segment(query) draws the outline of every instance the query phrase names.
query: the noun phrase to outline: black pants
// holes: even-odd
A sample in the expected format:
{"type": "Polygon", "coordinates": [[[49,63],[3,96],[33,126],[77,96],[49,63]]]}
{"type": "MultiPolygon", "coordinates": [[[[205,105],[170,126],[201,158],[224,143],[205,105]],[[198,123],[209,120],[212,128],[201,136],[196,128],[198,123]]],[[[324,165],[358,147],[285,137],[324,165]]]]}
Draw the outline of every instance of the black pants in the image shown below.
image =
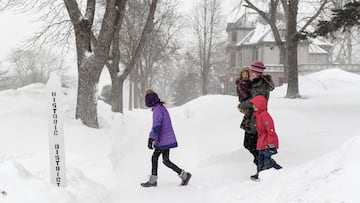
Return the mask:
{"type": "Polygon", "coordinates": [[[163,161],[164,165],[176,172],[179,176],[182,170],[179,167],[170,161],[169,156],[170,149],[155,149],[153,154],[152,157],[152,175],[153,175],[157,176],[158,168],[158,159],[161,154],[162,154],[163,161]]]}
{"type": "Polygon", "coordinates": [[[256,164],[257,166],[259,152],[258,151],[256,148],[258,135],[256,134],[258,133],[249,133],[245,132],[244,141],[244,146],[254,157],[254,164],[256,164]]]}

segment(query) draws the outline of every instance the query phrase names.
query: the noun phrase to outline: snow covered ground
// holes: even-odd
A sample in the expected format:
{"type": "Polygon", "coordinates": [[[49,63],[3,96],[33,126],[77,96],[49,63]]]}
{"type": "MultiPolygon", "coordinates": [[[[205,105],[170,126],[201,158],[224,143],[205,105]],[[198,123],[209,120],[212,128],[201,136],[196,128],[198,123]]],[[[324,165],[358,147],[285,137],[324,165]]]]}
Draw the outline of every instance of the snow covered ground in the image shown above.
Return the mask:
{"type": "Polygon", "coordinates": [[[332,69],[300,77],[300,92],[304,99],[285,99],[286,87],[282,86],[275,89],[270,95],[269,110],[274,119],[280,142],[279,154],[273,157],[285,168],[279,171],[271,170],[260,173],[261,182],[253,182],[248,178],[256,171],[250,155],[242,146],[244,132],[239,128],[242,115],[236,110],[237,98],[232,96],[214,95],[201,97],[179,107],[169,108],[179,146],[170,153],[171,160],[194,175],[187,187],[179,187],[180,180],[175,173],[159,163],[158,188],[141,188],[140,183],[146,180],[150,172],[150,159],[152,151],[147,149],[147,139],[151,124],[152,114],[149,109],[143,110],[126,111],[123,115],[112,113],[108,105],[100,101],[98,110],[101,129],[93,129],[85,127],[79,121],[74,119],[75,103],[75,90],[65,89],[64,106],[65,118],[64,125],[68,187],[60,188],[50,184],[48,132],[47,86],[40,84],[34,84],[15,90],[0,91],[0,189],[7,192],[6,196],[0,196],[0,203],[69,203],[168,202],[196,202],[213,203],[226,202],[273,203],[304,202],[315,203],[360,202],[358,191],[360,187],[360,105],[360,76],[337,69],[332,69]]]}

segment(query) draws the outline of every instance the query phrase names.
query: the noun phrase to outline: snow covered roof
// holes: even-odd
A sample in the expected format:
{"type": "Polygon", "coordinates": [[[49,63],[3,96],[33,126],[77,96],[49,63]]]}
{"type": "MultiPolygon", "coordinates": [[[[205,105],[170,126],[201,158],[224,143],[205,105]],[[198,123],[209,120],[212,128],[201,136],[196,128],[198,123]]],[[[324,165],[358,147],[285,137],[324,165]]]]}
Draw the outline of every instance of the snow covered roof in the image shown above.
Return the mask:
{"type": "MultiPolygon", "coordinates": [[[[257,44],[263,42],[275,42],[275,39],[271,29],[269,25],[266,24],[266,25],[259,22],[256,25],[255,29],[249,32],[241,41],[236,44],[236,46],[247,45],[252,45],[257,44]]],[[[279,27],[281,27],[283,25],[279,23],[279,27]]]]}
{"type": "MultiPolygon", "coordinates": [[[[252,13],[252,15],[248,15],[248,16],[249,17],[245,18],[246,14],[240,17],[240,18],[236,23],[235,27],[236,26],[242,25],[242,27],[246,27],[246,23],[245,21],[246,19],[251,19],[251,23],[255,22],[252,20],[256,20],[256,24],[253,26],[254,28],[253,30],[249,32],[246,36],[237,43],[236,46],[261,44],[259,43],[266,42],[275,43],[275,38],[269,25],[262,22],[258,19],[259,14],[252,13]]],[[[313,39],[308,39],[308,43],[309,42],[314,45],[310,48],[309,46],[309,52],[312,53],[327,53],[329,52],[320,47],[329,46],[335,46],[323,37],[318,37],[313,39]]],[[[277,27],[280,28],[280,32],[283,31],[284,26],[284,22],[280,21],[277,23],[277,27]]],[[[304,24],[304,22],[299,22],[298,29],[300,29],[304,24]]],[[[310,24],[310,26],[308,26],[306,30],[310,31],[315,28],[313,28],[310,24]]],[[[282,36],[282,40],[284,40],[284,36],[282,36]]]]}
{"type": "Polygon", "coordinates": [[[255,29],[253,34],[251,38],[249,39],[248,43],[250,44],[254,44],[259,43],[262,38],[271,31],[270,27],[269,25],[265,25],[261,23],[258,22],[255,29]]]}
{"type": "Polygon", "coordinates": [[[328,52],[317,45],[313,43],[312,43],[308,45],[310,46],[309,47],[308,49],[309,53],[314,54],[328,54],[328,52]]]}
{"type": "MultiPolygon", "coordinates": [[[[245,13],[240,16],[234,23],[230,23],[229,27],[236,30],[246,27],[247,28],[254,28],[254,32],[251,32],[242,39],[240,39],[241,41],[237,43],[238,46],[243,45],[250,45],[257,44],[263,42],[275,42],[275,38],[269,25],[262,19],[258,13],[251,9],[245,7],[245,13]]],[[[310,1],[305,3],[301,2],[299,5],[299,14],[298,29],[301,29],[305,25],[307,17],[311,14],[320,6],[319,2],[315,1],[310,1]]],[[[315,39],[309,39],[309,42],[317,45],[321,47],[326,46],[335,46],[324,38],[319,37],[315,39]]],[[[255,0],[255,5],[262,10],[267,11],[269,10],[269,0],[255,0]]],[[[284,18],[279,17],[277,24],[277,27],[281,29],[285,28],[284,18]]],[[[305,30],[311,32],[315,30],[314,26],[309,25],[305,30]]],[[[283,11],[279,11],[279,15],[284,12],[283,11]]]]}
{"type": "Polygon", "coordinates": [[[322,46],[332,46],[330,47],[334,46],[334,45],[324,38],[319,36],[318,37],[310,39],[311,42],[317,45],[322,46]]]}
{"type": "Polygon", "coordinates": [[[256,30],[253,30],[251,31],[240,41],[236,44],[236,46],[240,46],[246,43],[253,35],[255,31],[256,30]]]}

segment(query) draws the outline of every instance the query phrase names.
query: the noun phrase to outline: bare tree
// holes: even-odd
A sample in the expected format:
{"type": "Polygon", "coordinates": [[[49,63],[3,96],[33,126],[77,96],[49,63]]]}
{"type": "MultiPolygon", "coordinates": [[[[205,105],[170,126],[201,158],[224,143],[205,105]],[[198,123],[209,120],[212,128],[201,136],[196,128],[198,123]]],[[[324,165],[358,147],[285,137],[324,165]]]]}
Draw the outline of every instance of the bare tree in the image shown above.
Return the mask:
{"type": "Polygon", "coordinates": [[[286,48],[287,52],[288,72],[288,85],[286,97],[289,98],[299,98],[300,96],[299,92],[298,77],[298,71],[297,50],[297,46],[300,40],[299,37],[306,29],[319,15],[326,4],[327,4],[328,0],[323,0],[319,8],[315,14],[309,18],[305,24],[298,30],[297,25],[298,17],[297,19],[298,12],[299,0],[294,0],[290,1],[286,0],[281,0],[281,1],[285,14],[287,20],[286,25],[286,48]]]}
{"type": "Polygon", "coordinates": [[[92,0],[79,1],[77,0],[58,0],[50,1],[36,0],[32,1],[22,0],[8,0],[7,8],[16,8],[25,11],[42,11],[38,13],[45,13],[39,18],[45,20],[44,27],[41,32],[37,34],[32,42],[37,42],[47,47],[48,43],[57,42],[68,44],[73,38],[71,34],[75,32],[75,42],[78,70],[78,89],[76,113],[75,117],[83,122],[86,126],[97,128],[99,127],[97,117],[97,85],[101,71],[105,64],[117,25],[124,13],[125,7],[127,0],[107,0],[106,4],[92,0]],[[94,19],[102,14],[99,20],[100,24],[99,28],[94,25],[94,19]],[[95,16],[96,9],[100,12],[95,16]]]}
{"type": "Polygon", "coordinates": [[[61,69],[62,63],[63,61],[54,54],[49,51],[44,50],[40,51],[26,50],[16,49],[11,55],[10,60],[13,64],[12,69],[15,73],[16,78],[18,82],[17,86],[19,87],[33,83],[38,82],[42,83],[46,83],[49,77],[51,72],[55,70],[61,69]]]}
{"type": "MultiPolygon", "coordinates": [[[[145,88],[149,87],[152,77],[151,69],[154,63],[153,58],[156,57],[156,58],[160,57],[161,53],[156,53],[155,47],[157,46],[158,42],[159,29],[157,28],[159,19],[157,19],[154,25],[153,29],[148,35],[142,51],[135,65],[134,69],[130,75],[129,85],[130,83],[129,91],[131,95],[129,98],[129,109],[131,109],[133,105],[132,102],[134,97],[135,108],[144,107],[143,102],[142,96],[145,88]]],[[[133,1],[132,4],[130,13],[127,17],[124,24],[127,27],[122,31],[123,33],[121,39],[122,59],[122,63],[127,64],[131,60],[134,48],[138,44],[142,28],[144,27],[145,21],[142,17],[146,11],[148,6],[143,1],[139,0],[140,1],[133,1]]],[[[160,0],[157,11],[156,16],[162,16],[157,14],[157,13],[161,13],[161,9],[163,2],[160,0]]]]}
{"type": "Polygon", "coordinates": [[[207,95],[208,93],[209,78],[211,70],[214,54],[214,48],[221,38],[221,33],[222,29],[221,25],[224,24],[223,18],[221,14],[221,10],[219,1],[215,0],[201,0],[197,5],[194,10],[193,23],[193,29],[196,40],[196,44],[195,53],[188,52],[190,53],[193,60],[193,64],[199,68],[202,85],[202,95],[207,95]]]}
{"type": "Polygon", "coordinates": [[[34,24],[36,24],[40,29],[27,39],[23,45],[22,50],[30,49],[34,50],[39,48],[49,49],[55,47],[52,51],[59,53],[62,55],[64,55],[68,53],[70,49],[74,48],[73,43],[74,45],[73,29],[71,21],[68,17],[67,11],[63,0],[55,0],[51,1],[37,0],[30,1],[26,0],[5,0],[0,2],[0,8],[2,4],[4,10],[10,10],[16,13],[24,13],[31,14],[33,17],[34,24]]]}
{"type": "Polygon", "coordinates": [[[146,87],[151,87],[158,89],[164,100],[171,97],[171,89],[169,84],[173,82],[174,67],[173,63],[178,53],[180,46],[178,40],[179,33],[181,26],[180,16],[176,11],[177,5],[177,1],[169,0],[160,2],[157,14],[157,19],[155,24],[154,31],[150,34],[148,42],[145,47],[138,64],[137,75],[137,83],[135,83],[134,88],[138,88],[136,97],[142,108],[144,105],[143,93],[146,87]]]}
{"type": "Polygon", "coordinates": [[[145,24],[141,32],[141,35],[136,39],[137,43],[135,43],[130,51],[127,56],[128,56],[126,63],[123,64],[124,68],[120,71],[120,40],[120,30],[118,25],[115,37],[112,45],[110,61],[107,61],[107,66],[109,70],[111,76],[112,84],[112,111],[123,113],[123,88],[124,82],[129,75],[133,70],[140,57],[146,43],[149,33],[153,30],[154,22],[153,22],[157,4],[158,0],[148,0],[148,4],[149,2],[148,13],[145,24]]]}
{"type": "Polygon", "coordinates": [[[76,0],[64,0],[65,5],[74,28],[75,34],[79,77],[78,80],[78,92],[76,114],[76,118],[80,118],[84,124],[90,127],[99,128],[97,117],[97,86],[101,72],[108,58],[111,44],[119,23],[124,15],[125,7],[127,0],[107,0],[105,10],[101,23],[102,22],[98,36],[95,39],[93,32],[92,33],[96,4],[96,0],[86,0],[86,6],[85,13],[83,14],[76,0]]]}

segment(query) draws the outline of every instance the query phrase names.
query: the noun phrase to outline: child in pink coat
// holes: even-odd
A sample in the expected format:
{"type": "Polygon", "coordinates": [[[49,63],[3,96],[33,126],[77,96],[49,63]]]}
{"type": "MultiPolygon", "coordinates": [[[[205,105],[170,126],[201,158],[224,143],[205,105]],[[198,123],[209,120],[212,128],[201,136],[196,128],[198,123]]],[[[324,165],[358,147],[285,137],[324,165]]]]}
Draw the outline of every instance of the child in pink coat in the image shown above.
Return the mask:
{"type": "Polygon", "coordinates": [[[271,116],[267,111],[267,99],[263,96],[259,95],[251,99],[250,101],[253,105],[254,111],[254,115],[256,118],[255,125],[256,123],[256,128],[258,132],[258,138],[256,147],[259,152],[258,158],[257,173],[250,178],[254,180],[258,180],[258,173],[263,170],[271,168],[279,169],[283,168],[278,164],[271,157],[272,155],[277,154],[277,150],[279,147],[279,143],[277,134],[276,134],[273,120],[271,116]]]}

